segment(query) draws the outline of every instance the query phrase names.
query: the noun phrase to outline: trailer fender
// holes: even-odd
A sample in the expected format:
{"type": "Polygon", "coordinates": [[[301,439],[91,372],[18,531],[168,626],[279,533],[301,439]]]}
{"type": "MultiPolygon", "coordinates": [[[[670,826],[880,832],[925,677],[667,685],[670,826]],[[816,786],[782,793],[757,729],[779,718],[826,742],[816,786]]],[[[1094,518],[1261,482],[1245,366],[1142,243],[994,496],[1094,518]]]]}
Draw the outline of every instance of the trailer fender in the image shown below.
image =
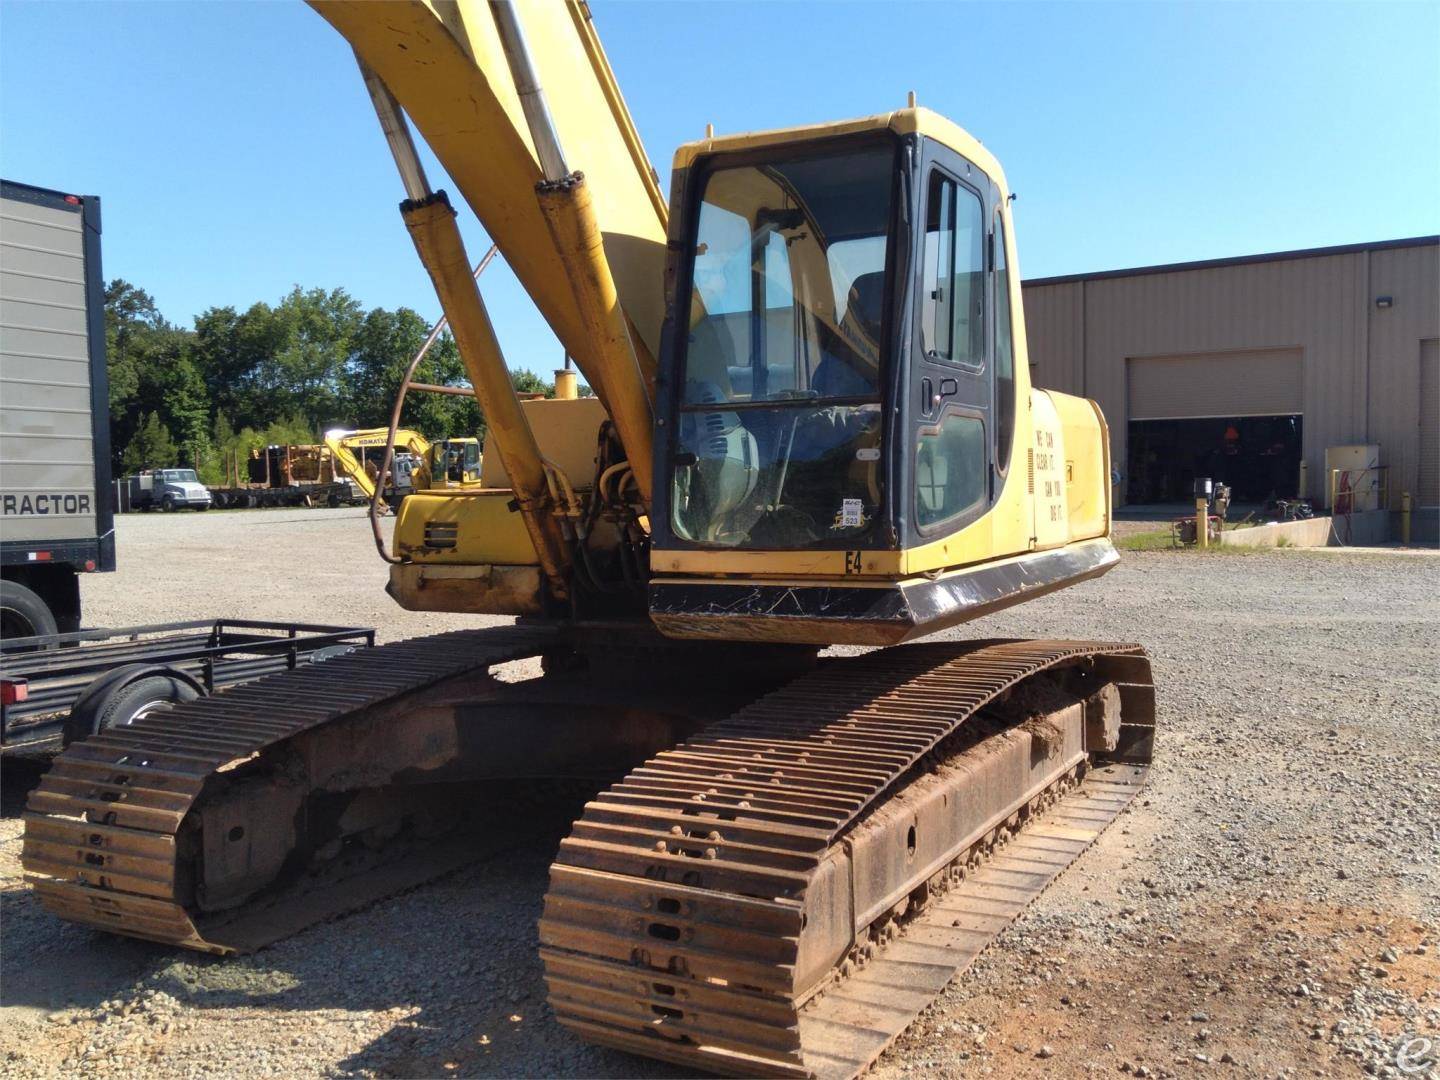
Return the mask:
{"type": "Polygon", "coordinates": [[[157,705],[190,701],[206,695],[205,687],[192,676],[174,666],[147,664],[131,664],[105,672],[94,679],[77,699],[64,723],[62,737],[64,747],[109,727],[128,725],[157,705]]]}

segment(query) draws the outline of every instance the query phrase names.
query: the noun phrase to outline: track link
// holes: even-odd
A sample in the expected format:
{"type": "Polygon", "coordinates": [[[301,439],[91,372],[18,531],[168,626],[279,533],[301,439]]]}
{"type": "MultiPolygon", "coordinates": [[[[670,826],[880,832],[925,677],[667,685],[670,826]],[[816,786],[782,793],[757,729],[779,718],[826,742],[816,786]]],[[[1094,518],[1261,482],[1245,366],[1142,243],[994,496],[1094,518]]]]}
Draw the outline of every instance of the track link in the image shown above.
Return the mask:
{"type": "Polygon", "coordinates": [[[554,640],[553,632],[540,628],[507,627],[439,634],[368,649],[266,678],[146,717],[123,729],[111,729],[66,748],[30,796],[24,817],[23,866],[44,906],[59,917],[105,931],[216,953],[247,951],[293,932],[308,923],[374,898],[357,889],[333,890],[327,904],[309,906],[272,900],[265,915],[240,931],[226,919],[205,919],[191,903],[203,844],[192,834],[205,798],[217,780],[278,750],[292,739],[388,705],[403,696],[451,678],[542,653],[554,640]]]}
{"type": "Polygon", "coordinates": [[[1148,660],[1139,646],[1057,641],[1008,641],[911,645],[830,662],[646,763],[590,803],[554,861],[540,931],[550,1002],[560,1021],[591,1041],[725,1075],[850,1077],[864,1070],[950,980],[1122,810],[1142,784],[1153,744],[1154,700],[1148,660]],[[1042,730],[1000,725],[983,713],[1043,675],[1081,688],[1042,730]],[[1119,711],[1118,736],[1096,770],[1086,718],[1107,695],[1119,711]],[[985,857],[1016,833],[1021,837],[982,868],[985,857]]]}

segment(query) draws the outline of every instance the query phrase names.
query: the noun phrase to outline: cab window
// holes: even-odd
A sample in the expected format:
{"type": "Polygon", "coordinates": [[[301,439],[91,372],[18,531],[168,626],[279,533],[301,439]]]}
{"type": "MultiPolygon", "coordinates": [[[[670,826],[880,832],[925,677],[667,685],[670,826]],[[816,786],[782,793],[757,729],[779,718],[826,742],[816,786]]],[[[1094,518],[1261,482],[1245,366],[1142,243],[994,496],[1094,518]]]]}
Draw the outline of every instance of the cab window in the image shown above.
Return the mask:
{"type": "Polygon", "coordinates": [[[983,206],[978,195],[938,170],[931,172],[928,187],[926,232],[922,266],[922,343],[927,356],[933,360],[949,361],[977,368],[983,366],[985,351],[985,274],[984,243],[986,237],[983,206]]]}
{"type": "Polygon", "coordinates": [[[920,430],[916,461],[916,520],[920,528],[926,531],[956,518],[979,504],[986,496],[987,464],[984,422],[977,416],[951,411],[937,425],[920,430]]]}

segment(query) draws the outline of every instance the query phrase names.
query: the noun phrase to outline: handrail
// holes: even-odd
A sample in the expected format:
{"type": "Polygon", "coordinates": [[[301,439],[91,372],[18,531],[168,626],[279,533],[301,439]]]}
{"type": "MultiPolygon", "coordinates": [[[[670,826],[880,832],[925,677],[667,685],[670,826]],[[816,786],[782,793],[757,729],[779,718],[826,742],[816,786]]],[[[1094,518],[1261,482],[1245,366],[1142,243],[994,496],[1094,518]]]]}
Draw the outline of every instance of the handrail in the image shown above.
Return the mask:
{"type": "MultiPolygon", "coordinates": [[[[383,459],[379,474],[382,478],[389,474],[393,458],[395,441],[405,400],[412,385],[413,376],[430,349],[448,324],[448,317],[442,312],[423,344],[409,363],[393,404],[383,459]]],[[[387,552],[379,521],[379,507],[381,503],[381,485],[377,485],[372,494],[368,514],[377,551],[383,560],[392,564],[401,564],[403,560],[387,552]]],[[[498,253],[498,246],[493,242],[473,271],[473,277],[477,280],[498,253]]],[[[417,384],[427,390],[439,390],[430,384],[417,384]]],[[[467,389],[464,393],[473,394],[473,390],[467,389]]]]}

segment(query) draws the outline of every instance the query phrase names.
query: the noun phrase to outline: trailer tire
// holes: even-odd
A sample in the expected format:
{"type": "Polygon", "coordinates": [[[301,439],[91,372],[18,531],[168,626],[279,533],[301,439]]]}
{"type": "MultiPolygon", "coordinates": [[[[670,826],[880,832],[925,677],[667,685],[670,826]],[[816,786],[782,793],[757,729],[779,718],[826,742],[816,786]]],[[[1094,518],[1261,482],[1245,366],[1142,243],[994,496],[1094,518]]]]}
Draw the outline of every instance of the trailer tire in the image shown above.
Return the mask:
{"type": "Polygon", "coordinates": [[[57,621],[48,604],[33,590],[15,581],[3,580],[0,584],[0,639],[6,639],[54,634],[58,632],[57,621]]]}
{"type": "Polygon", "coordinates": [[[128,726],[154,710],[197,699],[200,695],[190,683],[170,675],[156,674],[121,683],[97,694],[84,694],[66,718],[62,737],[64,746],[110,728],[128,726]]]}

